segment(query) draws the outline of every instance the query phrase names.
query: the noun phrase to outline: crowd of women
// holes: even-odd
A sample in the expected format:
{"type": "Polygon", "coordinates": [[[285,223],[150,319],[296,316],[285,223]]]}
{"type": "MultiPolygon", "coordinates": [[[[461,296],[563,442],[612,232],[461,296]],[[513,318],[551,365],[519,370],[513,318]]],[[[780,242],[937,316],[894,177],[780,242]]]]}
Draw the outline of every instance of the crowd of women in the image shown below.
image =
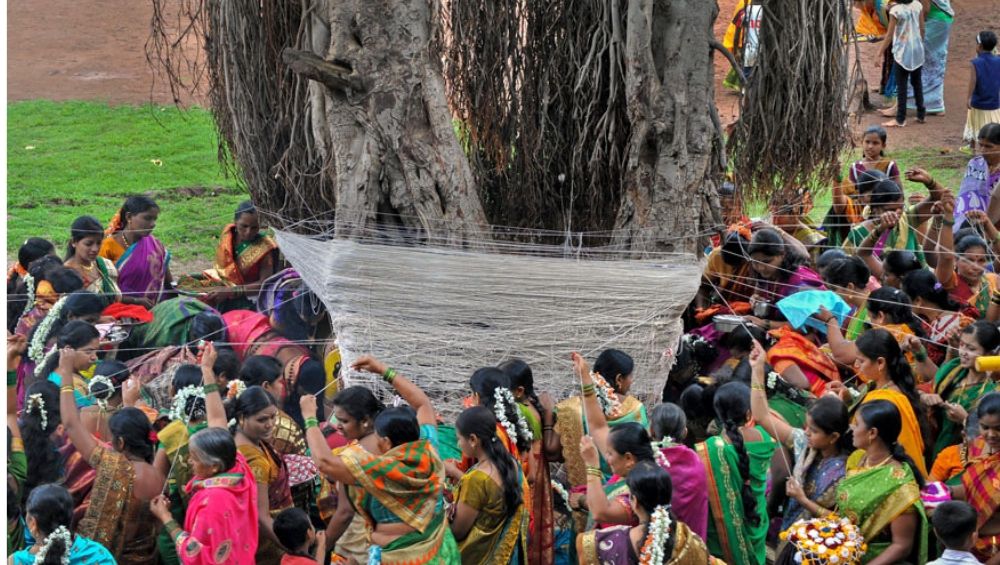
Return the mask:
{"type": "Polygon", "coordinates": [[[864,135],[864,155],[833,188],[833,203],[821,224],[812,224],[808,191],[785,192],[772,203],[767,221],[751,221],[731,207],[732,222],[709,252],[701,289],[685,317],[686,330],[669,375],[638,374],[628,353],[608,348],[592,360],[567,351],[567,378],[577,379],[580,393],[560,400],[535,389],[531,366],[519,359],[487,359],[469,378],[462,411],[448,422],[414,381],[372,355],[352,360],[351,369],[380,376],[397,401],[363,386],[340,387],[338,353],[324,330],[322,307],[264,234],[252,204],[242,204],[222,234],[213,270],[173,278],[169,253],[153,234],[160,207],[145,196],[129,198],[107,228],[86,215],[71,225],[63,257],[44,239],[26,241],[8,277],[8,554],[12,563],[675,563],[796,563],[796,548],[779,535],[800,520],[836,515],[854,521],[865,539],[867,563],[925,563],[944,552],[971,552],[979,562],[1000,564],[1000,386],[988,357],[1000,354],[1000,286],[993,271],[999,249],[1000,124],[981,129],[975,156],[956,196],[919,167],[907,170],[885,156],[886,133],[875,127],[864,135]],[[635,378],[666,382],[661,399],[638,399],[629,392],[635,378]],[[977,518],[964,539],[954,508],[957,503],[977,518]]]}

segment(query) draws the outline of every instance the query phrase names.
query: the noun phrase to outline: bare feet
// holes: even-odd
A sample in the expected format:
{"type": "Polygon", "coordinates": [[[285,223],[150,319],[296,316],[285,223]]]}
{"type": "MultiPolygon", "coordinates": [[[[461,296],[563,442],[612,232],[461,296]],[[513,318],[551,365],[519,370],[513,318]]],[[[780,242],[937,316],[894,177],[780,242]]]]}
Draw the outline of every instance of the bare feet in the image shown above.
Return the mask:
{"type": "Polygon", "coordinates": [[[905,122],[901,123],[900,123],[895,120],[891,120],[886,122],[885,122],[881,125],[884,127],[899,127],[901,128],[906,126],[905,122]]]}
{"type": "Polygon", "coordinates": [[[895,117],[897,111],[897,107],[895,104],[892,106],[879,111],[880,115],[887,117],[895,117]]]}

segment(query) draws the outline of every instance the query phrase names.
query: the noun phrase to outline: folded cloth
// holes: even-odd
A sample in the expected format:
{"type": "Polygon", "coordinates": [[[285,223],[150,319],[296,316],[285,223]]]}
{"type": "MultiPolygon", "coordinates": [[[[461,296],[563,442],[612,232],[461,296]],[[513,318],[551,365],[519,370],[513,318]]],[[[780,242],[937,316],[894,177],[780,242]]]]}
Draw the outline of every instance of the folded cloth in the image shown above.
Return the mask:
{"type": "Polygon", "coordinates": [[[793,294],[777,302],[776,306],[790,324],[798,330],[808,327],[814,328],[825,334],[826,326],[811,316],[820,312],[821,307],[825,308],[835,316],[841,325],[851,312],[851,307],[834,292],[823,290],[805,290],[793,294]]]}
{"type": "Polygon", "coordinates": [[[932,509],[940,504],[951,500],[951,495],[950,490],[943,482],[932,482],[927,484],[921,492],[921,499],[926,509],[932,509]]]}
{"type": "Polygon", "coordinates": [[[113,317],[118,320],[128,318],[134,319],[142,323],[148,323],[153,321],[153,315],[149,310],[142,306],[133,304],[113,303],[104,309],[101,315],[113,317]]]}

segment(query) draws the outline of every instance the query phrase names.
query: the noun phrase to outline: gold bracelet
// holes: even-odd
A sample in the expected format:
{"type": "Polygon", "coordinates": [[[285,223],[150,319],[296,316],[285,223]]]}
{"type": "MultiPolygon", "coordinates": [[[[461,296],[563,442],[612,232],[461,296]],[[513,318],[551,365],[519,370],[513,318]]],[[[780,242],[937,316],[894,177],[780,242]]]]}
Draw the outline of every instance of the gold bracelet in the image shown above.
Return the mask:
{"type": "Polygon", "coordinates": [[[599,467],[588,466],[586,470],[586,474],[597,478],[603,481],[603,473],[599,467]]]}
{"type": "Polygon", "coordinates": [[[765,386],[758,383],[751,383],[751,390],[763,391],[766,392],[766,388],[765,386]]]}
{"type": "Polygon", "coordinates": [[[66,385],[68,386],[63,386],[60,388],[60,392],[63,393],[68,393],[72,394],[76,391],[75,390],[73,386],[66,385]]]}

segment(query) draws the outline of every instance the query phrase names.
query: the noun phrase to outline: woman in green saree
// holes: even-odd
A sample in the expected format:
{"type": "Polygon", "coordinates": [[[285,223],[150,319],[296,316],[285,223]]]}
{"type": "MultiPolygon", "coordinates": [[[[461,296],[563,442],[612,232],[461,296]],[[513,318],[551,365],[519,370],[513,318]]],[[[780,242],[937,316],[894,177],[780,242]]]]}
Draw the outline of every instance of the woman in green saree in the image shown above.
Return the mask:
{"type": "Polygon", "coordinates": [[[858,450],[848,459],[846,475],[837,486],[837,511],[858,526],[869,548],[862,563],[873,565],[904,563],[922,564],[927,562],[927,522],[920,496],[923,480],[921,474],[898,441],[903,421],[894,403],[884,400],[876,400],[862,404],[852,427],[854,445],[858,450]]]}
{"type": "Polygon", "coordinates": [[[722,425],[723,433],[697,445],[696,450],[706,469],[708,476],[709,522],[706,542],[712,555],[731,563],[764,565],[766,552],[765,541],[769,522],[767,513],[765,492],[768,469],[777,444],[762,426],[754,425],[751,417],[750,388],[739,382],[730,382],[719,387],[712,402],[718,420],[722,425]]]}
{"type": "MultiPolygon", "coordinates": [[[[962,426],[970,412],[974,411],[981,397],[1000,388],[1000,384],[990,378],[989,373],[976,370],[976,360],[981,356],[994,354],[1000,346],[1000,332],[994,324],[984,321],[979,321],[964,328],[961,332],[957,357],[947,361],[937,370],[934,380],[933,393],[921,394],[921,403],[932,410],[938,425],[938,432],[930,458],[932,462],[946,447],[962,443],[962,426]]],[[[928,358],[921,364],[932,364],[928,358]]]]}
{"type": "Polygon", "coordinates": [[[318,425],[316,397],[310,393],[301,396],[300,405],[306,428],[306,441],[319,470],[329,479],[351,487],[349,501],[354,510],[364,517],[370,529],[369,563],[421,565],[425,564],[458,565],[461,561],[457,545],[445,519],[443,510],[444,466],[437,452],[436,415],[429,399],[418,387],[381,362],[369,356],[362,356],[353,365],[353,369],[381,374],[416,410],[406,407],[383,409],[373,420],[376,452],[369,451],[359,444],[352,444],[335,456],[318,425]]]}

